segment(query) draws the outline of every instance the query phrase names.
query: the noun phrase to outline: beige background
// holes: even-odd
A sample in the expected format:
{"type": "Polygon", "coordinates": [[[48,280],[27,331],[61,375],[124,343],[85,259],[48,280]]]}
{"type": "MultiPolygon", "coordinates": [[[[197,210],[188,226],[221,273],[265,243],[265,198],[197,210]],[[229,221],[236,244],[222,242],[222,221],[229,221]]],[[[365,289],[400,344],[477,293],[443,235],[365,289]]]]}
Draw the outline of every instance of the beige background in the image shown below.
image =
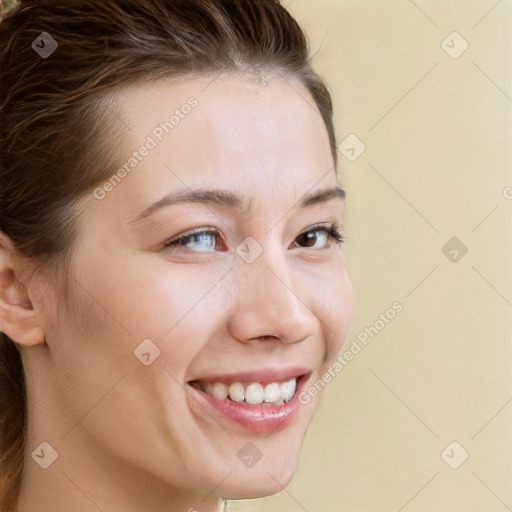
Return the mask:
{"type": "Polygon", "coordinates": [[[512,271],[512,199],[511,162],[512,53],[511,28],[512,2],[501,0],[293,0],[284,1],[309,34],[317,70],[328,80],[335,98],[337,132],[340,143],[353,132],[367,149],[351,163],[357,152],[353,142],[340,148],[340,180],[348,194],[345,230],[348,238],[345,251],[355,293],[356,317],[347,345],[397,300],[404,308],[328,386],[321,405],[306,438],[299,469],[290,486],[273,497],[230,504],[230,511],[298,512],[412,511],[497,512],[512,510],[512,387],[511,383],[512,271]],[[461,259],[460,252],[445,255],[441,248],[455,236],[469,249],[461,259]],[[459,444],[445,452],[445,458],[456,466],[465,450],[470,456],[455,470],[440,455],[453,440],[459,444]],[[454,59],[467,41],[467,50],[454,59]]]}

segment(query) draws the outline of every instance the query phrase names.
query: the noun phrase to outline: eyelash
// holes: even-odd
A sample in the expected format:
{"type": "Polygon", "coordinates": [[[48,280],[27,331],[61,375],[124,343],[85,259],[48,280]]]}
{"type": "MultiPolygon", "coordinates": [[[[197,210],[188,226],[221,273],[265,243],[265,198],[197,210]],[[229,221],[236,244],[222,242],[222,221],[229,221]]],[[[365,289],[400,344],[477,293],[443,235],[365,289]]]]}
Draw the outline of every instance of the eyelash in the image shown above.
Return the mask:
{"type": "MultiPolygon", "coordinates": [[[[330,226],[318,225],[311,226],[308,230],[303,232],[294,239],[312,233],[319,233],[323,232],[328,234],[340,247],[345,241],[345,237],[341,232],[339,228],[336,224],[331,224],[330,226]]],[[[163,246],[165,248],[172,246],[181,245],[185,246],[190,239],[195,236],[208,234],[213,236],[221,234],[215,229],[206,229],[204,230],[200,229],[177,237],[166,242],[163,246]]]]}

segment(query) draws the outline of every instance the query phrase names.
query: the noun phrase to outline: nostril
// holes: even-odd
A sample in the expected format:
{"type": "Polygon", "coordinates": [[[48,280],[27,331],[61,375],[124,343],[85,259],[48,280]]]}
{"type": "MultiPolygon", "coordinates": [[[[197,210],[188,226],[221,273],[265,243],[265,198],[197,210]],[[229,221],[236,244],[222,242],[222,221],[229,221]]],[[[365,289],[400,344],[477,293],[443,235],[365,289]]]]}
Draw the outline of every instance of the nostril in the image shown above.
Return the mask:
{"type": "Polygon", "coordinates": [[[250,339],[251,342],[253,340],[258,341],[281,341],[282,339],[281,337],[273,335],[264,335],[260,336],[257,336],[250,339]]]}

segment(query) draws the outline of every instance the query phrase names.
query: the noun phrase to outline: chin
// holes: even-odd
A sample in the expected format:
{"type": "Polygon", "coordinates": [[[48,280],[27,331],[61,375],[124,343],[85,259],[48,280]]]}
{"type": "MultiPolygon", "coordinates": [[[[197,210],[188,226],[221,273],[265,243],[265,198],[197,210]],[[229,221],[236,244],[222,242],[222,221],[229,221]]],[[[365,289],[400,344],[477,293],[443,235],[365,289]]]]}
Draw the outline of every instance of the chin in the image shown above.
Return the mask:
{"type": "Polygon", "coordinates": [[[255,467],[242,471],[236,471],[232,475],[218,491],[220,496],[225,499],[232,500],[259,498],[271,495],[283,490],[291,481],[297,469],[297,457],[292,460],[285,460],[283,465],[278,461],[270,467],[268,466],[255,467]]]}

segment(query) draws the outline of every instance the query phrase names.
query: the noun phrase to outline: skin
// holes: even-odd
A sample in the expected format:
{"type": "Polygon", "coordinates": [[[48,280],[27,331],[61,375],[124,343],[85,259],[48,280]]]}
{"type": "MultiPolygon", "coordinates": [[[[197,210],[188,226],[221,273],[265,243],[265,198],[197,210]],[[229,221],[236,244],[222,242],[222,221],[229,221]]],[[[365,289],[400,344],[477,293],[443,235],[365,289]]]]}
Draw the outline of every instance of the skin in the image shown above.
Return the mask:
{"type": "Polygon", "coordinates": [[[117,93],[114,112],[123,122],[112,146],[121,166],[157,126],[193,95],[199,105],[102,200],[86,196],[78,223],[78,235],[68,275],[71,287],[67,302],[59,298],[60,288],[43,272],[38,272],[16,252],[5,235],[0,237],[0,329],[18,342],[27,376],[29,419],[25,465],[19,505],[19,512],[66,511],[218,511],[222,500],[264,496],[281,490],[293,477],[304,435],[320,398],[314,396],[288,428],[268,434],[248,431],[230,420],[213,418],[187,393],[188,381],[208,375],[280,366],[302,365],[312,371],[305,390],[332,365],[351,327],[353,315],[352,291],[341,248],[330,238],[317,232],[313,247],[300,247],[295,239],[314,224],[342,224],[344,202],[338,198],[299,209],[296,203],[306,194],[337,186],[326,129],[309,93],[295,79],[269,76],[263,81],[246,75],[203,77],[132,86],[117,93]],[[137,223],[134,219],[166,193],[202,187],[235,191],[247,204],[240,208],[200,203],[164,207],[137,223]],[[195,245],[162,247],[171,238],[199,227],[216,228],[220,235],[195,245]],[[58,452],[58,459],[43,471],[29,454],[44,440],[58,452]],[[150,366],[144,366],[132,353],[148,337],[162,351],[150,366]],[[251,236],[264,250],[250,265],[236,253],[237,246],[251,236]],[[236,453],[249,441],[261,451],[262,459],[251,469],[240,463],[236,453]]]}

